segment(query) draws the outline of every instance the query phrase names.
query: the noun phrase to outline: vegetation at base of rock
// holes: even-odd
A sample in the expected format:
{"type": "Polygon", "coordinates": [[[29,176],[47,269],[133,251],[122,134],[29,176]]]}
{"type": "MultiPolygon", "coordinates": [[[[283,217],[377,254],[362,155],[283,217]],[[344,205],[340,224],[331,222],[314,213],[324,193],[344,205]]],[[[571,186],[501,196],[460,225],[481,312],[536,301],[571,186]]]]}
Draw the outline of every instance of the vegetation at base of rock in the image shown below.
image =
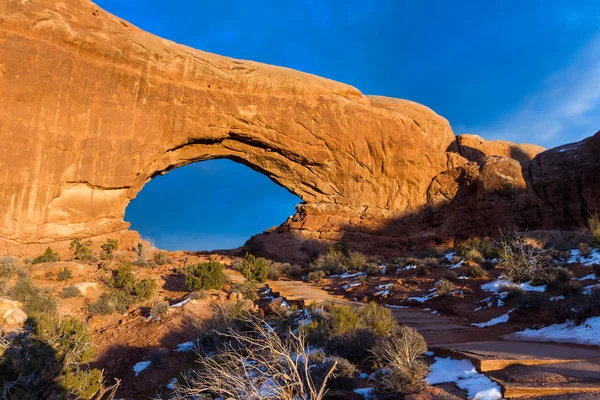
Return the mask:
{"type": "Polygon", "coordinates": [[[478,265],[470,265],[468,269],[468,276],[475,278],[484,278],[487,274],[485,270],[481,267],[478,265]]]}
{"type": "Polygon", "coordinates": [[[0,278],[8,279],[12,277],[16,273],[18,269],[18,263],[16,258],[8,256],[0,257],[0,278]]]}
{"type": "Polygon", "coordinates": [[[308,274],[307,277],[307,281],[311,283],[318,283],[325,275],[324,271],[318,270],[317,271],[313,271],[308,274]]]}
{"type": "Polygon", "coordinates": [[[267,260],[261,257],[257,257],[247,252],[244,258],[241,263],[240,270],[242,274],[247,280],[262,283],[266,282],[269,274],[269,269],[267,265],[267,260]]]}
{"type": "Polygon", "coordinates": [[[79,238],[75,238],[70,244],[70,249],[73,253],[75,259],[85,261],[95,261],[96,258],[93,253],[91,248],[92,244],[93,244],[91,240],[87,240],[83,241],[79,238]]]}
{"type": "Polygon", "coordinates": [[[81,296],[81,292],[80,291],[76,286],[69,286],[64,288],[61,292],[60,297],[64,299],[76,297],[81,296]]]}
{"type": "Polygon", "coordinates": [[[465,255],[465,259],[473,261],[477,263],[482,263],[484,260],[484,258],[480,251],[476,249],[470,249],[465,255]]]}
{"type": "Polygon", "coordinates": [[[149,313],[152,318],[160,318],[164,317],[167,313],[169,309],[169,303],[165,301],[164,301],[156,303],[150,310],[150,313],[149,313]]]}
{"type": "Polygon", "coordinates": [[[24,307],[24,311],[28,314],[45,312],[46,313],[53,314],[56,310],[57,306],[55,300],[49,292],[36,286],[30,278],[22,276],[10,290],[9,293],[12,298],[22,303],[24,307]]]}
{"type": "Polygon", "coordinates": [[[526,243],[524,238],[515,233],[502,233],[500,240],[500,255],[502,259],[502,265],[505,275],[512,281],[517,283],[531,280],[534,275],[535,271],[541,267],[540,262],[540,251],[531,245],[526,243]]]}
{"type": "Polygon", "coordinates": [[[444,296],[450,293],[456,289],[455,285],[450,280],[444,279],[442,279],[436,283],[436,294],[439,296],[444,296]]]}
{"type": "Polygon", "coordinates": [[[191,291],[203,289],[221,289],[226,281],[223,264],[213,260],[208,262],[195,264],[186,266],[186,284],[191,291]]]}
{"type": "Polygon", "coordinates": [[[21,399],[48,398],[69,398],[91,399],[106,392],[102,371],[87,367],[95,353],[85,322],[69,317],[59,318],[48,313],[42,312],[29,319],[24,330],[11,338],[0,360],[0,383],[3,393],[10,394],[10,398],[21,399]]]}
{"type": "Polygon", "coordinates": [[[491,241],[477,237],[474,237],[460,242],[456,247],[457,254],[465,258],[472,259],[468,257],[475,257],[480,258],[480,261],[474,259],[473,261],[482,262],[484,258],[490,260],[499,257],[499,252],[497,246],[491,241]]]}
{"type": "Polygon", "coordinates": [[[60,261],[60,256],[59,258],[58,253],[54,252],[49,246],[42,255],[38,256],[32,260],[32,264],[36,264],[48,262],[53,262],[60,261]]]}
{"type": "Polygon", "coordinates": [[[239,291],[242,295],[244,299],[247,299],[251,301],[254,301],[258,299],[258,295],[257,292],[258,288],[258,284],[255,282],[250,281],[246,281],[239,285],[239,291]]]}
{"type": "Polygon", "coordinates": [[[101,259],[106,260],[112,260],[114,256],[114,252],[118,250],[119,247],[118,240],[107,238],[105,242],[101,246],[101,256],[100,254],[101,259]]]}
{"type": "Polygon", "coordinates": [[[57,277],[58,281],[65,281],[69,280],[72,276],[72,274],[71,270],[67,267],[65,266],[58,272],[57,277]]]}

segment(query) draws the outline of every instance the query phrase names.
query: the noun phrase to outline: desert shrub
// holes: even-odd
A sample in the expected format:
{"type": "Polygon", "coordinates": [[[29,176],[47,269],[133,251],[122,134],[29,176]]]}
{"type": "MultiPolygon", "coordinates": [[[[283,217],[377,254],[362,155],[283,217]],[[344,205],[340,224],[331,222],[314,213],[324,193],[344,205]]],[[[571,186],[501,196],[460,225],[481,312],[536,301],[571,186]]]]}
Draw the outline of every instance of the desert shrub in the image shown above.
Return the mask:
{"type": "Polygon", "coordinates": [[[92,244],[91,240],[82,241],[81,239],[77,238],[70,243],[70,249],[73,253],[75,259],[79,260],[88,261],[95,261],[96,259],[93,253],[91,248],[92,244]]]}
{"type": "Polygon", "coordinates": [[[570,281],[566,282],[558,282],[558,284],[556,284],[556,290],[561,294],[565,296],[570,296],[575,295],[581,292],[583,287],[582,288],[582,284],[578,281],[570,281]]]}
{"type": "Polygon", "coordinates": [[[48,280],[50,280],[54,279],[55,275],[54,272],[50,271],[47,271],[44,275],[44,277],[48,280]]]}
{"type": "Polygon", "coordinates": [[[415,329],[404,326],[399,326],[390,335],[385,337],[375,348],[373,353],[380,364],[389,371],[378,383],[377,391],[383,393],[415,393],[421,391],[425,386],[425,378],[428,372],[428,366],[422,361],[422,356],[427,350],[427,346],[423,337],[415,329]]]}
{"type": "Polygon", "coordinates": [[[69,286],[64,288],[61,292],[60,297],[64,299],[76,297],[81,296],[81,292],[80,291],[77,287],[73,286],[69,286]]]}
{"type": "Polygon", "coordinates": [[[588,294],[579,293],[567,296],[565,300],[552,302],[551,307],[552,315],[556,316],[557,322],[563,322],[567,320],[573,321],[575,324],[579,325],[584,322],[589,318],[598,315],[598,310],[600,310],[600,289],[594,289],[588,294]]]}
{"type": "Polygon", "coordinates": [[[69,268],[65,266],[58,272],[57,277],[58,281],[64,281],[68,280],[72,277],[72,273],[70,269],[69,268]]]}
{"type": "Polygon", "coordinates": [[[212,260],[208,262],[186,266],[186,284],[190,290],[209,289],[221,289],[225,282],[226,278],[223,265],[216,261],[212,260]]]}
{"type": "Polygon", "coordinates": [[[350,270],[362,270],[365,265],[367,262],[367,257],[363,254],[359,252],[355,251],[350,251],[347,258],[347,265],[350,270]]]}
{"type": "Polygon", "coordinates": [[[482,278],[486,276],[486,272],[483,268],[478,265],[470,265],[467,272],[470,277],[477,278],[482,278]]]}
{"type": "Polygon", "coordinates": [[[369,328],[358,328],[339,335],[330,335],[324,340],[326,353],[345,358],[355,363],[361,363],[370,356],[370,353],[377,344],[381,337],[377,332],[369,328]]]}
{"type": "Polygon", "coordinates": [[[456,272],[449,270],[451,271],[447,271],[444,275],[444,279],[445,279],[453,283],[458,283],[460,280],[456,272]]]}
{"type": "Polygon", "coordinates": [[[115,271],[113,271],[113,275],[111,279],[108,283],[110,287],[123,290],[127,292],[131,291],[135,283],[135,279],[131,265],[127,264],[119,265],[115,271]]]}
{"type": "Polygon", "coordinates": [[[53,262],[60,261],[60,258],[57,253],[53,251],[50,247],[48,247],[43,254],[37,257],[32,260],[32,264],[35,264],[49,262],[53,262]]]}
{"type": "Polygon", "coordinates": [[[590,232],[594,238],[596,246],[600,245],[600,216],[597,211],[596,212],[590,213],[590,215],[588,219],[588,225],[590,232]]]}
{"type": "Polygon", "coordinates": [[[97,301],[88,305],[88,312],[92,315],[108,315],[117,312],[122,314],[127,312],[130,306],[134,303],[135,299],[129,294],[121,290],[115,290],[102,294],[97,300],[97,301]]]}
{"type": "Polygon", "coordinates": [[[108,238],[101,246],[101,259],[106,260],[112,260],[114,255],[114,251],[118,250],[118,240],[108,238]]]}
{"type": "Polygon", "coordinates": [[[484,268],[484,269],[488,271],[492,270],[496,267],[496,263],[492,261],[486,260],[480,265],[484,268]]]}
{"type": "Polygon", "coordinates": [[[77,368],[70,369],[67,369],[64,375],[60,381],[66,390],[77,399],[81,399],[90,400],[96,398],[98,393],[104,389],[103,384],[103,374],[101,370],[95,369],[88,369],[84,370],[77,368]]]}
{"type": "Polygon", "coordinates": [[[59,318],[46,313],[40,313],[34,319],[34,327],[36,335],[44,340],[55,345],[59,358],[78,363],[90,362],[95,354],[95,349],[93,345],[85,322],[73,317],[59,318]]]}
{"type": "Polygon", "coordinates": [[[536,311],[541,310],[547,308],[550,302],[549,298],[550,298],[547,294],[539,292],[525,292],[517,297],[517,306],[518,310],[522,311],[529,310],[536,311]]]}
{"type": "Polygon", "coordinates": [[[50,293],[47,292],[34,285],[30,278],[20,278],[10,290],[10,296],[24,305],[24,311],[28,314],[45,312],[46,313],[54,313],[57,307],[56,302],[50,293]]]}
{"type": "Polygon", "coordinates": [[[578,244],[578,248],[582,257],[589,257],[591,254],[591,249],[589,244],[585,242],[582,242],[578,244]]]}
{"type": "Polygon", "coordinates": [[[356,380],[357,370],[354,364],[348,360],[341,357],[332,356],[326,357],[321,361],[313,364],[310,369],[310,374],[315,383],[321,385],[333,367],[333,373],[327,383],[328,389],[337,390],[351,390],[355,388],[356,380]]]}
{"type": "Polygon", "coordinates": [[[397,324],[397,323],[390,309],[379,305],[374,302],[370,302],[365,306],[360,308],[356,311],[360,319],[364,325],[372,329],[380,335],[388,334],[397,324]]]}
{"type": "Polygon", "coordinates": [[[363,266],[363,271],[369,276],[376,276],[380,274],[380,269],[377,263],[371,262],[367,263],[363,266]]]}
{"type": "Polygon", "coordinates": [[[131,293],[135,297],[134,301],[141,301],[148,300],[154,297],[156,293],[157,287],[157,282],[153,279],[144,279],[134,284],[131,293]]]}
{"type": "Polygon", "coordinates": [[[532,285],[547,285],[548,287],[553,289],[567,282],[570,282],[573,276],[572,272],[565,267],[555,266],[548,266],[536,270],[532,279],[532,285]]]}
{"type": "Polygon", "coordinates": [[[3,256],[5,257],[0,257],[0,278],[3,278],[7,279],[11,278],[13,274],[17,272],[18,264],[17,259],[13,257],[7,256],[3,256]]]}
{"type": "Polygon", "coordinates": [[[450,281],[446,279],[442,279],[437,282],[436,287],[436,294],[439,296],[444,296],[455,290],[455,285],[450,281]]]}
{"type": "Polygon", "coordinates": [[[254,281],[261,283],[267,282],[266,281],[269,273],[266,259],[259,257],[257,257],[247,252],[242,262],[241,272],[247,280],[254,281]]]}
{"type": "Polygon", "coordinates": [[[284,270],[284,264],[278,262],[268,261],[267,264],[267,279],[270,280],[279,280],[280,276],[283,274],[284,270]]]}
{"type": "Polygon", "coordinates": [[[297,265],[289,265],[289,263],[286,267],[284,272],[285,276],[292,278],[299,279],[302,275],[302,269],[297,265]]]}
{"type": "Polygon", "coordinates": [[[346,265],[346,258],[343,252],[337,251],[328,251],[327,253],[321,254],[311,263],[310,268],[312,270],[321,270],[328,274],[337,274],[346,272],[348,269],[346,265]]]}
{"type": "Polygon", "coordinates": [[[325,273],[324,272],[320,270],[310,272],[307,276],[307,281],[313,283],[318,283],[325,275],[325,273]]]}
{"type": "Polygon", "coordinates": [[[426,257],[421,260],[421,264],[422,263],[427,266],[427,267],[432,268],[438,267],[440,262],[438,258],[434,257],[426,257]]]}
{"type": "Polygon", "coordinates": [[[207,298],[209,293],[207,290],[202,289],[200,290],[194,291],[189,294],[190,298],[194,300],[198,300],[205,299],[207,298]]]}
{"type": "Polygon", "coordinates": [[[462,256],[466,258],[468,253],[473,250],[477,251],[482,258],[487,259],[493,259],[499,257],[499,251],[492,242],[482,238],[475,237],[466,240],[458,244],[456,248],[457,253],[462,256]]]}
{"type": "Polygon", "coordinates": [[[258,288],[258,284],[255,282],[250,281],[246,281],[239,285],[239,290],[242,295],[244,299],[247,299],[251,301],[254,301],[258,299],[258,293],[257,295],[258,288]]]}
{"type": "Polygon", "coordinates": [[[417,267],[415,270],[415,274],[418,276],[424,276],[428,275],[431,271],[430,268],[422,264],[421,265],[417,265],[417,267]]]}
{"type": "Polygon", "coordinates": [[[151,308],[150,312],[150,316],[153,318],[160,318],[164,317],[167,313],[169,309],[169,303],[165,301],[162,301],[157,303],[151,308]]]}
{"type": "Polygon", "coordinates": [[[506,276],[515,283],[531,280],[538,269],[542,268],[540,260],[540,252],[531,246],[525,243],[524,239],[516,234],[502,234],[500,240],[500,254],[503,260],[501,264],[504,268],[506,276]]]}
{"type": "Polygon", "coordinates": [[[484,257],[478,249],[470,249],[465,255],[465,259],[473,261],[477,263],[481,263],[484,261],[484,257]]]}
{"type": "Polygon", "coordinates": [[[166,252],[162,251],[158,252],[156,252],[153,257],[155,263],[160,266],[166,264],[172,263],[171,259],[166,252]]]}
{"type": "Polygon", "coordinates": [[[522,296],[526,294],[526,292],[520,287],[516,285],[503,285],[500,289],[499,291],[502,295],[502,297],[504,301],[508,301],[512,299],[517,299],[522,296]]]}

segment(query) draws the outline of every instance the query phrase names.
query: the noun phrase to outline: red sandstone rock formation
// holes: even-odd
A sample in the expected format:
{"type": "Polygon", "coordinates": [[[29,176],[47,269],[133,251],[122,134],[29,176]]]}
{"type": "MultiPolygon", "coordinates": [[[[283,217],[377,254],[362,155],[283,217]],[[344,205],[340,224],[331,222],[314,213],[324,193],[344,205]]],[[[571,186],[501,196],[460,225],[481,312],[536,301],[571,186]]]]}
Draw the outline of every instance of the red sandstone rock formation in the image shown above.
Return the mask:
{"type": "MultiPolygon", "coordinates": [[[[447,240],[458,232],[489,232],[508,222],[528,225],[527,208],[536,210],[549,204],[555,214],[565,203],[537,201],[544,189],[559,190],[551,185],[556,174],[544,172],[545,164],[563,155],[538,156],[532,168],[535,192],[528,187],[530,160],[541,148],[486,141],[467,135],[455,137],[447,121],[424,106],[404,100],[364,95],[351,86],[284,68],[227,58],[182,46],[141,31],[86,0],[0,1],[0,252],[31,256],[50,244],[59,249],[75,237],[118,238],[126,246],[138,239],[123,220],[126,206],[152,177],[188,163],[217,158],[230,158],[258,170],[303,199],[297,213],[281,227],[254,239],[251,243],[272,254],[300,259],[319,241],[344,239],[366,249],[398,249],[399,243],[447,240]]],[[[552,193],[544,193],[543,200],[552,197],[552,193]]]]}

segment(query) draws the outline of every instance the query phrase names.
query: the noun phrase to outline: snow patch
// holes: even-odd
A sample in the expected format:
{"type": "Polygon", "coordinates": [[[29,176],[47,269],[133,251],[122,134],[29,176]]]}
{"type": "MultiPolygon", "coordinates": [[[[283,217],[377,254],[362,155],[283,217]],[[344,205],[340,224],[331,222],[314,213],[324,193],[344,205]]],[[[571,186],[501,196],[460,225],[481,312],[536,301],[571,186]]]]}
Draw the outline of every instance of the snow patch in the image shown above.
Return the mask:
{"type": "Polygon", "coordinates": [[[538,286],[534,286],[529,283],[531,282],[526,282],[518,284],[506,279],[500,278],[496,280],[486,283],[481,286],[482,290],[498,294],[504,287],[516,287],[520,288],[525,291],[546,292],[546,285],[538,286]]]}
{"type": "Polygon", "coordinates": [[[178,352],[184,352],[186,353],[191,351],[194,347],[195,343],[192,341],[187,341],[189,342],[182,343],[177,345],[175,350],[173,351],[178,352]]]}
{"type": "Polygon", "coordinates": [[[549,342],[568,343],[596,346],[600,346],[600,316],[590,318],[580,325],[576,325],[570,321],[562,324],[555,324],[536,330],[532,329],[528,329],[524,331],[515,333],[515,336],[535,341],[549,342]]]}
{"type": "Polygon", "coordinates": [[[502,399],[501,388],[497,384],[487,377],[477,372],[475,368],[471,362],[467,360],[454,360],[450,358],[444,358],[436,357],[434,364],[431,365],[431,370],[427,378],[428,383],[432,385],[454,382],[459,388],[467,391],[469,399],[478,400],[495,400],[502,399]]]}
{"type": "Polygon", "coordinates": [[[487,322],[481,323],[474,323],[470,325],[476,326],[480,328],[492,326],[502,323],[505,323],[509,321],[509,314],[515,309],[513,309],[502,315],[498,317],[494,318],[487,322]]]}
{"type": "Polygon", "coordinates": [[[191,301],[191,297],[189,297],[178,303],[172,305],[170,306],[176,308],[180,308],[182,307],[190,301],[191,301]]]}
{"type": "Polygon", "coordinates": [[[133,366],[133,371],[135,372],[135,376],[137,376],[151,365],[151,361],[141,361],[143,362],[139,362],[133,366]]]}
{"type": "Polygon", "coordinates": [[[360,395],[361,395],[367,400],[371,399],[374,388],[362,388],[358,389],[355,389],[354,392],[360,395]]]}
{"type": "Polygon", "coordinates": [[[570,250],[570,256],[568,260],[568,263],[572,264],[576,263],[580,264],[584,266],[590,266],[594,264],[600,264],[600,251],[596,249],[592,249],[589,256],[586,257],[582,255],[579,249],[570,250]]]}

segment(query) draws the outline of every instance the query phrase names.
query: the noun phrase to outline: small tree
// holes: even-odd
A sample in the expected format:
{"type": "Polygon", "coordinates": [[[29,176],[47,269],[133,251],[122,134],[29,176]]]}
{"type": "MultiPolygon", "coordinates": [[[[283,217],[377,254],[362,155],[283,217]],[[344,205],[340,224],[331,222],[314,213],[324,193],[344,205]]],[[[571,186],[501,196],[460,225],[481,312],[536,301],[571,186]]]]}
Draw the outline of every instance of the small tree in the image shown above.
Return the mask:
{"type": "Polygon", "coordinates": [[[101,253],[101,258],[104,260],[112,260],[114,255],[114,251],[118,250],[118,240],[116,240],[108,238],[105,243],[101,245],[102,252],[101,253]]]}
{"type": "Polygon", "coordinates": [[[69,280],[72,276],[72,274],[71,270],[67,267],[65,266],[59,271],[57,275],[57,279],[60,281],[65,281],[69,280]]]}
{"type": "Polygon", "coordinates": [[[85,261],[94,261],[95,259],[91,248],[92,244],[91,240],[82,241],[81,239],[77,238],[70,243],[70,249],[73,253],[75,259],[85,261]]]}
{"type": "Polygon", "coordinates": [[[244,276],[247,280],[254,281],[261,283],[266,282],[269,272],[267,265],[267,261],[263,258],[257,257],[251,254],[247,253],[242,263],[242,267],[241,271],[244,276]]]}
{"type": "Polygon", "coordinates": [[[200,263],[192,265],[186,267],[186,284],[191,291],[203,289],[221,289],[225,282],[226,278],[223,265],[216,261],[212,260],[205,263],[200,263]]]}

